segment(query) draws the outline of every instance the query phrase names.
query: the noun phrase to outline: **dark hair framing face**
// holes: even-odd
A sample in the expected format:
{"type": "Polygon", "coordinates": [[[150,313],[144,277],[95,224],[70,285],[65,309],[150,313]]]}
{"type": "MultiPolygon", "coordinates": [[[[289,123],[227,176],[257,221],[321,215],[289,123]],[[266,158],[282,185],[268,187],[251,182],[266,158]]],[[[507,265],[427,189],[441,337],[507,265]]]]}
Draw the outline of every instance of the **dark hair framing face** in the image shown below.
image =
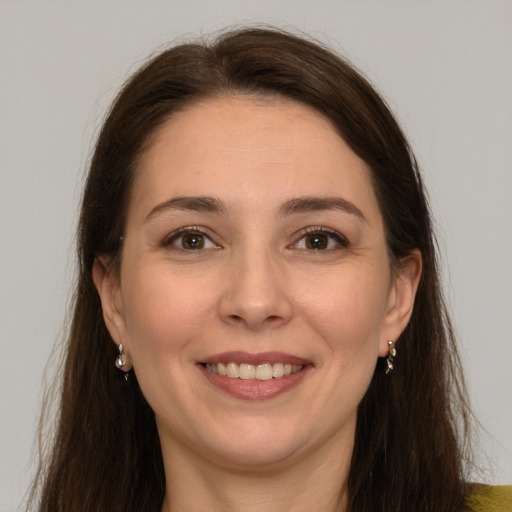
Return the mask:
{"type": "Polygon", "coordinates": [[[274,29],[245,29],[223,34],[214,41],[185,44],[171,48],[152,59],[128,81],[111,107],[96,145],[84,193],[78,235],[79,274],[65,367],[59,424],[48,466],[40,470],[43,482],[41,511],[119,510],[160,511],[165,484],[159,441],[153,415],[140,391],[134,374],[127,383],[113,365],[116,349],[103,322],[101,305],[92,281],[93,262],[100,256],[116,269],[120,261],[125,220],[131,188],[138,161],[159,127],[174,113],[195,102],[220,95],[278,96],[307,104],[329,118],[347,144],[368,165],[383,218],[392,270],[399,272],[401,264],[415,248],[422,253],[423,271],[412,319],[397,343],[398,355],[392,376],[385,376],[383,360],[379,362],[369,388],[359,407],[355,444],[348,485],[350,511],[458,511],[464,497],[463,456],[457,425],[467,434],[469,411],[456,348],[441,296],[429,210],[416,162],[399,126],[381,98],[361,75],[348,63],[319,44],[274,29]]]}

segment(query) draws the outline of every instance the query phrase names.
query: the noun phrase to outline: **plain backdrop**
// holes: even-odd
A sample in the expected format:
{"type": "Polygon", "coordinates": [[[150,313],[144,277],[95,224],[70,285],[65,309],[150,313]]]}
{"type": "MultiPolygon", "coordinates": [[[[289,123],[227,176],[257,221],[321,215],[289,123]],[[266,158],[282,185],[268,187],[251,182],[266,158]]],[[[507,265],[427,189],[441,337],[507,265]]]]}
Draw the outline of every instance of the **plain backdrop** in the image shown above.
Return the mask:
{"type": "Polygon", "coordinates": [[[281,0],[92,1],[0,1],[0,502],[0,512],[15,511],[31,479],[34,461],[33,443],[42,393],[43,371],[53,346],[62,336],[66,305],[71,289],[74,269],[73,238],[81,186],[92,144],[106,108],[122,82],[149,54],[173,41],[218,31],[225,26],[263,22],[307,32],[348,56],[374,83],[395,111],[410,139],[424,173],[438,227],[446,292],[456,325],[475,409],[487,432],[482,438],[484,476],[477,476],[496,483],[512,483],[512,31],[512,3],[508,1],[403,1],[281,0]]]}

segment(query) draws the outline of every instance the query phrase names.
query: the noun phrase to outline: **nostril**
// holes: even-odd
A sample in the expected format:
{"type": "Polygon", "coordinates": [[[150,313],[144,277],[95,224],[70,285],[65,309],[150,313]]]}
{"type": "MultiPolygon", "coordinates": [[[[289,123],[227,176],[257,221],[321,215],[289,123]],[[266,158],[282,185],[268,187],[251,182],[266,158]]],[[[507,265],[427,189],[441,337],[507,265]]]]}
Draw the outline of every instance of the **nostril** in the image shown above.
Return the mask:
{"type": "MultiPolygon", "coordinates": [[[[275,323],[277,322],[282,318],[278,315],[269,315],[268,317],[264,318],[263,323],[275,323]]],[[[239,323],[246,322],[246,321],[242,315],[231,314],[229,317],[233,322],[238,324],[239,323]]]]}

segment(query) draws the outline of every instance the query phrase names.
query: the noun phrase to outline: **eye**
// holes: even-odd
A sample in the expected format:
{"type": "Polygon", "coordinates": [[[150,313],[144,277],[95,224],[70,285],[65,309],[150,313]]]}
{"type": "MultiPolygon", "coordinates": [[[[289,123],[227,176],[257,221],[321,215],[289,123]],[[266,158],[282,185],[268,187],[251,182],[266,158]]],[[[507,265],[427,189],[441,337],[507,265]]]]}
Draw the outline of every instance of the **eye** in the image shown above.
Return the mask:
{"type": "Polygon", "coordinates": [[[344,248],[348,246],[348,240],[341,234],[333,230],[326,228],[308,228],[305,233],[300,238],[293,246],[293,247],[310,251],[316,251],[320,252],[324,251],[335,250],[340,248],[344,248]]]}
{"type": "Polygon", "coordinates": [[[171,247],[179,250],[190,251],[197,251],[207,249],[219,248],[206,233],[197,228],[180,228],[180,229],[172,233],[163,241],[162,245],[165,247],[171,247]]]}

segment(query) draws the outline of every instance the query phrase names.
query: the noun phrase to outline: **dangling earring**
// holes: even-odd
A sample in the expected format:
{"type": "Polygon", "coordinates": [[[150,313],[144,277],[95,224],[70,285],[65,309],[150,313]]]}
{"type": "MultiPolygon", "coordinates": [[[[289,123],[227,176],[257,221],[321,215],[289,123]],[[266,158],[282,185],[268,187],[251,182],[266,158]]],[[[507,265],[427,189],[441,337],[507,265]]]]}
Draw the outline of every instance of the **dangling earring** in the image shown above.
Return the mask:
{"type": "Polygon", "coordinates": [[[390,340],[387,341],[387,342],[389,350],[388,351],[388,356],[386,360],[387,366],[387,368],[385,373],[388,374],[394,369],[393,363],[396,355],[396,350],[394,341],[390,340]]]}
{"type": "Polygon", "coordinates": [[[118,347],[118,355],[116,358],[115,362],[115,366],[120,370],[124,372],[124,376],[125,380],[128,380],[129,373],[128,372],[129,370],[125,371],[123,368],[126,366],[127,362],[123,356],[123,348],[121,342],[118,347]]]}

